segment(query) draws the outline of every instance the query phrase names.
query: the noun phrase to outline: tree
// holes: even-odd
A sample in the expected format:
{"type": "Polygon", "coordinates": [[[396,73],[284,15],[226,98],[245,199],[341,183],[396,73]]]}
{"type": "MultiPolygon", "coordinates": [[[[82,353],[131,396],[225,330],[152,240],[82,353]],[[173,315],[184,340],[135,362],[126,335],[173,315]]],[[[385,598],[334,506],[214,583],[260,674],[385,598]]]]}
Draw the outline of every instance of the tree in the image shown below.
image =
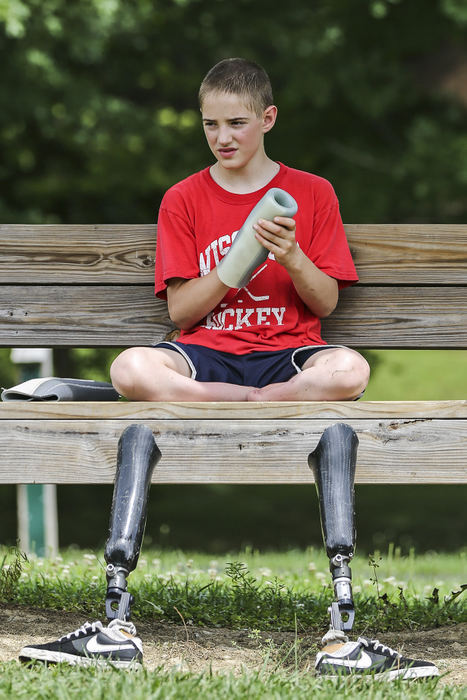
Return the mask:
{"type": "Polygon", "coordinates": [[[467,20],[463,2],[452,0],[429,4],[421,0],[329,0],[325,2],[299,0],[286,9],[262,0],[240,0],[235,4],[212,0],[132,0],[83,0],[78,3],[61,0],[12,0],[0,4],[0,56],[2,64],[0,130],[2,147],[0,220],[11,222],[153,222],[163,193],[172,183],[211,161],[201,133],[196,94],[201,78],[216,60],[237,54],[259,61],[270,72],[280,110],[278,123],[269,139],[270,154],[294,166],[320,173],[335,183],[345,221],[365,222],[432,221],[463,221],[467,207],[464,194],[467,178],[466,94],[456,87],[455,75],[467,65],[465,46],[467,20]]]}

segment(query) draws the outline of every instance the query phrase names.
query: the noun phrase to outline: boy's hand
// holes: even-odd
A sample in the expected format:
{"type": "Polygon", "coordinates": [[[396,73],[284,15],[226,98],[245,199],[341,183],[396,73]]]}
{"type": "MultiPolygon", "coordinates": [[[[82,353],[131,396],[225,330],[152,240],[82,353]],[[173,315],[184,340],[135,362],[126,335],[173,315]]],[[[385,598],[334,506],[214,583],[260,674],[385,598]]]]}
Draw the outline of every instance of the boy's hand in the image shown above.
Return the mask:
{"type": "Polygon", "coordinates": [[[300,253],[295,236],[296,221],[292,218],[284,217],[275,217],[272,222],[261,218],[253,227],[256,232],[256,237],[259,242],[274,255],[278,263],[282,265],[287,269],[293,267],[300,253]]]}
{"type": "Polygon", "coordinates": [[[261,219],[253,226],[256,238],[266,249],[273,253],[276,259],[288,272],[298,294],[307,307],[320,318],[324,318],[334,310],[338,299],[338,285],[336,280],[319,269],[298,246],[295,236],[295,219],[286,217],[275,217],[273,222],[261,219]]]}

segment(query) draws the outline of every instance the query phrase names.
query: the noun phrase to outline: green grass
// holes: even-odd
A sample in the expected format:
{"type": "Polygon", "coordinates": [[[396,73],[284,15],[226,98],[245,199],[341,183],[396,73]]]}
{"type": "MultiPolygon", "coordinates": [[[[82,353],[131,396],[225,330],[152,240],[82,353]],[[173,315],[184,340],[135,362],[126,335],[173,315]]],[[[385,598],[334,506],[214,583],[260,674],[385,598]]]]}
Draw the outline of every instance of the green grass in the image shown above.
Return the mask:
{"type": "Polygon", "coordinates": [[[463,350],[382,350],[371,352],[369,356],[370,364],[374,370],[363,400],[383,400],[390,401],[413,400],[436,400],[465,399],[467,395],[467,353],[463,350]]]}
{"type": "Polygon", "coordinates": [[[445,700],[462,697],[462,691],[456,688],[440,685],[436,679],[420,683],[410,684],[399,681],[387,684],[359,679],[339,682],[337,694],[334,682],[316,678],[310,673],[297,672],[269,674],[265,671],[222,675],[179,673],[170,673],[161,669],[151,672],[145,670],[133,673],[91,669],[77,669],[65,667],[45,668],[38,666],[28,669],[11,662],[3,665],[0,680],[0,698],[55,698],[84,697],[88,700],[101,700],[127,698],[133,700],[164,699],[217,700],[258,699],[297,700],[314,697],[324,700],[348,700],[355,698],[374,700],[389,698],[393,700],[445,700]]]}
{"type": "MultiPolygon", "coordinates": [[[[137,596],[133,619],[171,620],[180,623],[179,610],[187,624],[249,628],[253,634],[262,629],[292,629],[319,635],[328,625],[327,606],[332,598],[327,556],[320,550],[294,551],[266,554],[248,549],[213,560],[209,555],[176,551],[147,550],[142,553],[137,569],[130,577],[130,589],[137,596]]],[[[13,662],[0,664],[0,698],[57,698],[84,697],[88,700],[115,698],[147,699],[151,698],[220,700],[253,699],[296,699],[317,697],[321,700],[336,700],[335,682],[318,678],[291,659],[270,670],[266,656],[262,670],[222,674],[177,672],[160,669],[130,673],[108,669],[85,669],[63,666],[44,668],[39,663],[29,668],[13,662]]],[[[465,570],[466,552],[402,556],[391,546],[384,556],[374,552],[371,560],[356,556],[352,564],[358,614],[354,634],[376,630],[419,629],[458,622],[466,618],[461,594],[453,598],[452,591],[461,591],[461,572],[465,570]]],[[[54,560],[31,558],[27,561],[14,550],[2,549],[0,553],[0,603],[23,606],[82,612],[83,618],[102,617],[105,592],[104,562],[102,553],[67,550],[54,560]]],[[[338,699],[440,700],[465,697],[459,687],[447,686],[435,679],[418,683],[396,682],[389,684],[362,679],[339,680],[338,699]]]]}
{"type": "MultiPolygon", "coordinates": [[[[324,630],[328,623],[327,608],[333,596],[327,558],[322,551],[310,550],[263,554],[249,550],[213,560],[207,554],[147,551],[141,556],[137,570],[129,578],[129,588],[136,597],[133,613],[134,619],[156,619],[180,622],[179,612],[190,624],[232,627],[253,627],[259,629],[293,630],[297,624],[301,629],[324,630]]],[[[429,628],[464,620],[461,572],[465,571],[466,553],[410,555],[404,558],[391,548],[383,558],[376,552],[370,560],[356,556],[352,563],[354,596],[358,612],[355,632],[429,628]]],[[[53,560],[32,558],[27,561],[18,558],[13,549],[4,553],[6,566],[0,584],[0,600],[18,605],[83,612],[87,617],[102,617],[105,594],[104,560],[102,555],[70,550],[53,560]]]]}

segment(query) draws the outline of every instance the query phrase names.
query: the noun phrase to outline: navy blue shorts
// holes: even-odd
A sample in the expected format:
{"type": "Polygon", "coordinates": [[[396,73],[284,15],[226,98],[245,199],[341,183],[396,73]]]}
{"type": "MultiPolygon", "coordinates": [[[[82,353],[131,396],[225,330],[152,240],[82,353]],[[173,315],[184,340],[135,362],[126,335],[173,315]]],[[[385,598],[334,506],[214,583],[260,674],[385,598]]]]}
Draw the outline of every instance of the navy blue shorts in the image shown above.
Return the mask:
{"type": "Polygon", "coordinates": [[[222,382],[245,386],[260,388],[274,383],[285,382],[301,371],[303,365],[310,356],[322,350],[343,346],[318,345],[274,351],[256,351],[248,354],[238,355],[216,350],[195,344],[188,344],[170,341],[164,341],[152,346],[158,348],[165,348],[179,352],[185,358],[191,369],[191,378],[204,382],[222,382]]]}

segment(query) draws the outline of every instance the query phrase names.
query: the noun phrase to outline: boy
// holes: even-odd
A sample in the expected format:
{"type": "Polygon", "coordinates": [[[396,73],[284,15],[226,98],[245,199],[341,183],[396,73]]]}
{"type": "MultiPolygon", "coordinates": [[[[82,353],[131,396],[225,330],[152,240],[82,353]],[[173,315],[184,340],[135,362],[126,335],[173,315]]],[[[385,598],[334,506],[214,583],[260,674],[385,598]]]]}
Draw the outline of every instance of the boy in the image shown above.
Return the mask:
{"type": "Polygon", "coordinates": [[[260,66],[242,59],[227,59],[214,66],[204,79],[199,94],[204,133],[217,162],[171,188],[164,197],[159,212],[155,294],[167,300],[171,318],[181,330],[179,341],[125,350],[111,366],[111,379],[118,392],[132,400],[228,401],[353,400],[363,393],[369,379],[369,367],[363,356],[348,348],[326,346],[320,335],[320,319],[330,314],[337,304],[338,290],[358,280],[347,244],[336,197],[330,184],[317,176],[295,170],[269,159],[264,149],[264,136],[274,127],[277,113],[268,76],[260,66]],[[296,218],[276,217],[273,222],[262,220],[255,225],[256,238],[269,252],[268,258],[243,289],[231,289],[220,280],[215,265],[228,253],[232,240],[253,207],[272,186],[286,190],[299,202],[296,218]]]}
{"type": "MultiPolygon", "coordinates": [[[[217,162],[174,186],[164,195],[159,214],[155,294],[167,299],[171,318],[181,330],[179,341],[126,350],[117,357],[111,368],[112,382],[119,393],[132,400],[221,401],[354,400],[365,391],[370,369],[362,356],[349,348],[325,345],[321,337],[319,319],[330,314],[337,304],[338,290],[358,280],[345,237],[336,197],[330,184],[322,178],[287,167],[268,158],[264,148],[264,136],[275,124],[277,113],[268,76],[259,65],[238,58],[221,61],[208,72],[200,87],[199,98],[205,136],[217,162]],[[257,269],[243,289],[229,288],[218,276],[216,266],[227,254],[238,230],[253,207],[272,186],[284,189],[299,203],[296,218],[277,217],[271,222],[261,219],[255,224],[256,238],[269,252],[266,262],[257,269]]],[[[100,622],[90,623],[50,644],[26,646],[19,655],[22,660],[34,659],[84,664],[99,656],[125,667],[140,663],[143,648],[132,623],[114,619],[105,629],[100,622]]],[[[377,641],[361,638],[356,642],[330,644],[317,656],[317,673],[328,675],[371,672],[393,677],[418,677],[439,674],[434,665],[405,658],[377,641]]]]}
{"type": "MultiPolygon", "coordinates": [[[[339,289],[358,281],[345,236],[336,196],[329,182],[314,175],[292,169],[267,157],[263,137],[273,128],[277,115],[269,79],[263,68],[242,58],[223,59],[208,72],[199,89],[199,102],[205,135],[216,163],[167,190],[159,211],[155,290],[157,295],[167,299],[171,319],[182,330],[178,341],[160,343],[155,347],[126,349],[112,364],[111,377],[116,390],[131,400],[219,401],[354,400],[363,394],[369,379],[369,365],[360,354],[346,347],[327,346],[321,338],[319,319],[329,315],[337,305],[339,289]],[[222,282],[215,267],[227,254],[236,234],[254,206],[272,186],[284,189],[299,203],[296,218],[276,217],[272,222],[260,220],[255,224],[256,238],[269,252],[266,263],[258,268],[243,289],[230,288],[222,282]]],[[[432,664],[404,658],[379,642],[360,639],[356,642],[329,645],[317,657],[317,672],[329,675],[352,672],[373,671],[395,677],[417,677],[439,673],[432,664]],[[360,657],[372,660],[368,663],[358,666],[360,657]]]]}

